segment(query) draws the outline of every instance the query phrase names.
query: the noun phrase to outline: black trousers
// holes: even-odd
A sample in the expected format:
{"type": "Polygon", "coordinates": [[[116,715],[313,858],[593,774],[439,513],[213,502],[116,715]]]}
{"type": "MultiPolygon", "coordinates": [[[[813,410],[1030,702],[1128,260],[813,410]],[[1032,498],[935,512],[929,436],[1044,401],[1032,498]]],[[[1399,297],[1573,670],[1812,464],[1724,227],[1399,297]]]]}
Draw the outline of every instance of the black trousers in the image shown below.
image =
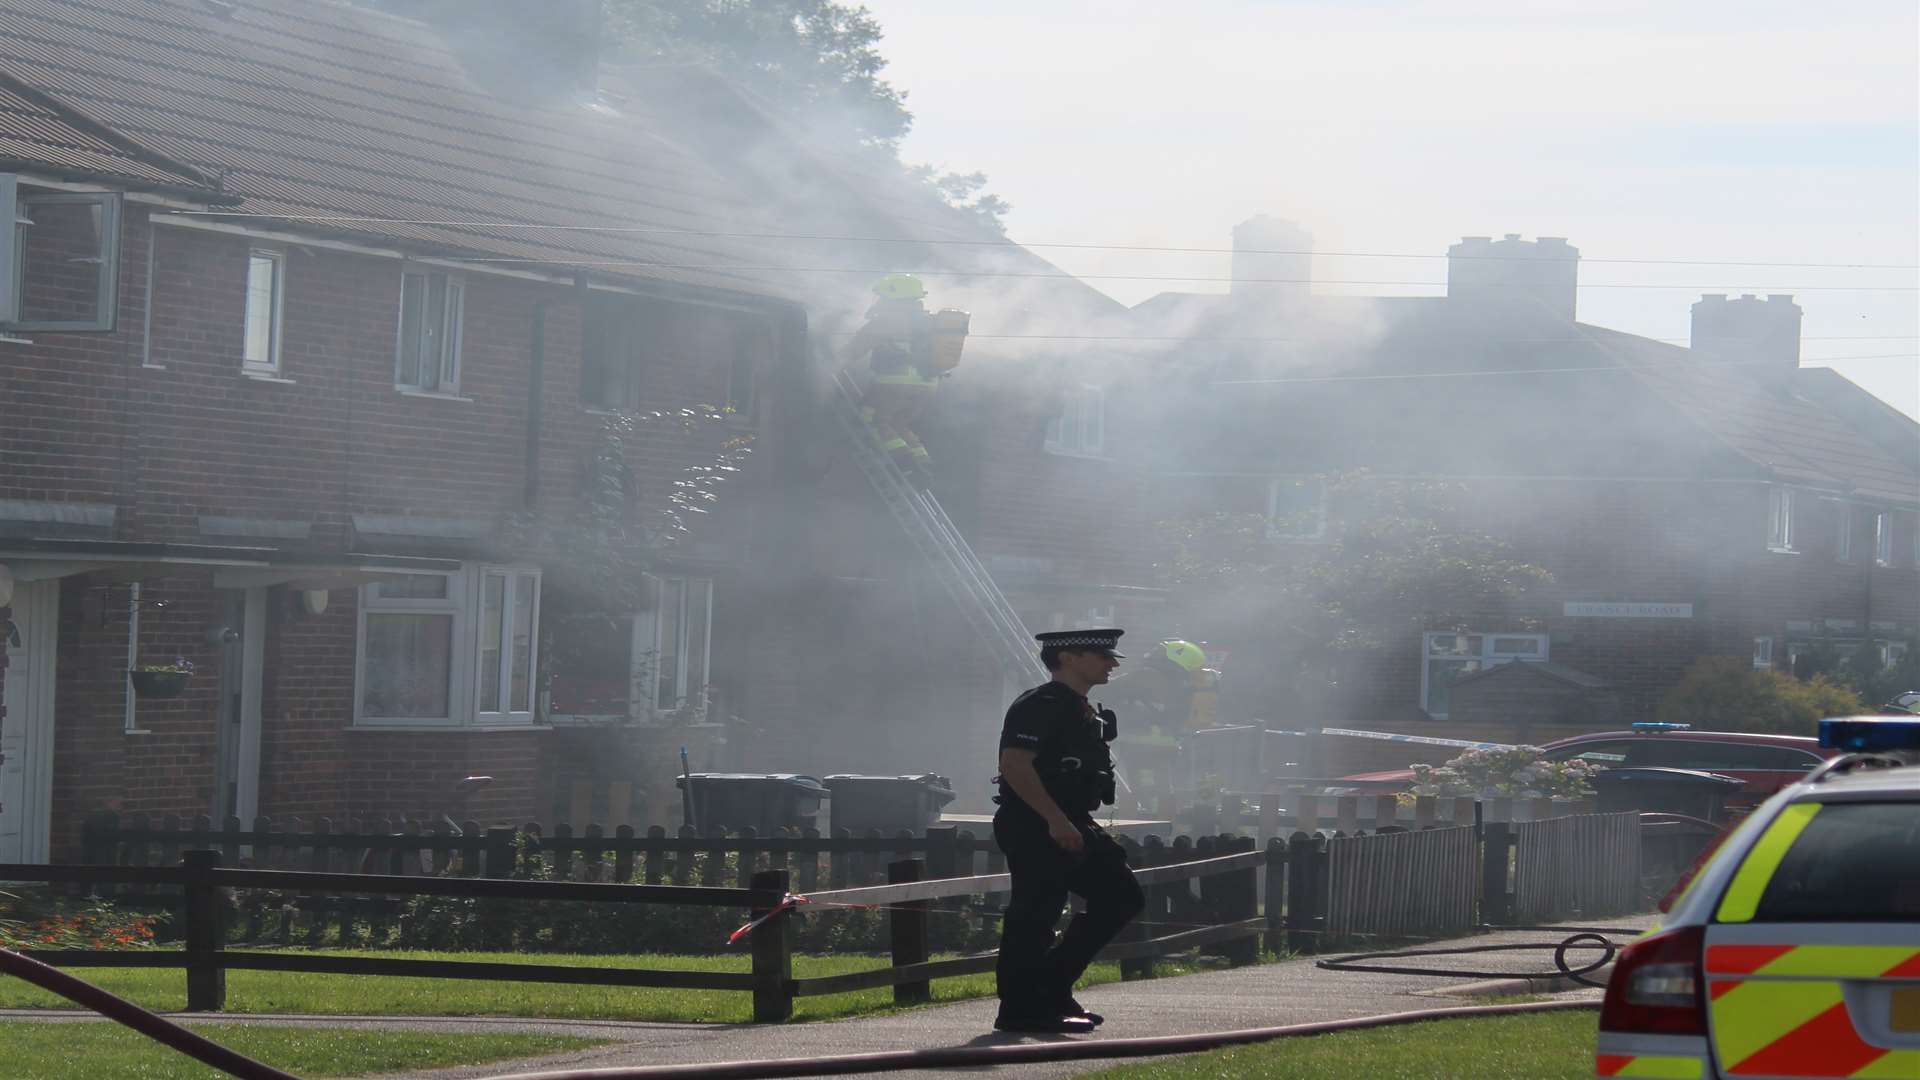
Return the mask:
{"type": "Polygon", "coordinates": [[[1124,850],[1089,818],[1076,820],[1086,842],[1084,855],[1070,856],[1052,842],[1042,819],[1023,806],[1002,808],[994,817],[994,833],[1012,878],[1011,898],[1004,915],[996,978],[1003,1016],[1056,1016],[1071,994],[1072,986],[1100,950],[1144,907],[1144,895],[1127,864],[1124,850]],[[1054,931],[1070,892],[1084,898],[1086,911],[1076,915],[1056,941],[1054,931]]]}

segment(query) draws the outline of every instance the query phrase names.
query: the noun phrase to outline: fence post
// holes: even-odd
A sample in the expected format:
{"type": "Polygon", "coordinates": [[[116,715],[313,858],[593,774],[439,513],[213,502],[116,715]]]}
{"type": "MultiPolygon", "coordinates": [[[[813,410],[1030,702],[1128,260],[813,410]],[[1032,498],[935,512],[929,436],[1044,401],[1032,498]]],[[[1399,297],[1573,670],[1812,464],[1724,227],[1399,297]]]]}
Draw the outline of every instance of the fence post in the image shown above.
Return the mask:
{"type": "MultiPolygon", "coordinates": [[[[791,1018],[793,997],[792,986],[793,920],[783,914],[769,919],[751,932],[752,971],[755,981],[753,1000],[755,1022],[783,1022],[791,1018]]],[[[789,876],[785,870],[773,870],[753,874],[749,888],[783,898],[789,890],[789,876]]],[[[772,908],[756,903],[752,917],[759,918],[772,908]]]]}
{"type": "MultiPolygon", "coordinates": [[[[893,967],[926,962],[930,958],[928,900],[890,903],[888,915],[893,967]]],[[[930,981],[895,983],[893,990],[895,1003],[899,1005],[921,1004],[931,1001],[930,981]]],[[[906,859],[890,863],[887,868],[888,884],[897,884],[922,880],[924,876],[922,860],[906,859]]]]}
{"type": "Polygon", "coordinates": [[[224,938],[224,894],[206,879],[206,872],[220,867],[220,853],[216,850],[189,850],[182,854],[182,866],[189,874],[184,890],[187,1012],[216,1012],[224,1010],[225,972],[219,955],[224,938]]]}
{"type": "Polygon", "coordinates": [[[1317,923],[1324,917],[1324,892],[1321,888],[1320,860],[1324,857],[1324,844],[1305,832],[1296,832],[1289,841],[1286,898],[1286,922],[1288,947],[1297,953],[1315,953],[1319,948],[1317,923]]]}
{"type": "Polygon", "coordinates": [[[511,827],[497,826],[488,828],[485,832],[483,876],[490,878],[506,879],[513,877],[514,861],[514,831],[511,827]]]}
{"type": "Polygon", "coordinates": [[[1481,923],[1501,926],[1510,920],[1510,905],[1508,891],[1509,869],[1509,852],[1512,840],[1512,828],[1507,822],[1485,822],[1482,828],[1482,874],[1481,923]]]}
{"type": "MultiPolygon", "coordinates": [[[[1260,914],[1260,878],[1258,868],[1250,866],[1242,871],[1234,871],[1229,877],[1231,884],[1228,903],[1231,918],[1236,921],[1256,919],[1260,914]]],[[[1253,933],[1246,937],[1228,942],[1226,954],[1233,965],[1253,964],[1259,960],[1261,945],[1259,933],[1253,933]]],[[[1236,854],[1249,853],[1257,850],[1257,841],[1252,838],[1239,838],[1235,842],[1222,844],[1222,848],[1236,854]]]]}
{"type": "Polygon", "coordinates": [[[1283,948],[1282,936],[1286,872],[1288,850],[1286,842],[1276,835],[1265,840],[1264,901],[1266,922],[1265,947],[1269,954],[1278,954],[1283,948]]]}

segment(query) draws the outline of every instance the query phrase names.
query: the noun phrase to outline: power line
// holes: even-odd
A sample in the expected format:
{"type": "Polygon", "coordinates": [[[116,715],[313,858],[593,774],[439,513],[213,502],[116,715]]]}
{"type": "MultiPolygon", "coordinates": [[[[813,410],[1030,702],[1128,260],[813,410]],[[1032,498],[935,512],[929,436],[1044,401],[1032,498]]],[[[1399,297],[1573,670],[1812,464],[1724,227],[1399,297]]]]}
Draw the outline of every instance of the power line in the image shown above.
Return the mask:
{"type": "MultiPolygon", "coordinates": [[[[1222,343],[1329,343],[1327,338],[1276,336],[1137,335],[1133,334],[1094,335],[1088,334],[1014,334],[969,332],[968,339],[1222,343]]],[[[1547,344],[1598,343],[1598,339],[1591,337],[1551,337],[1547,338],[1474,338],[1472,344],[1547,344]]],[[[1799,341],[1854,340],[1920,340],[1920,335],[1826,335],[1800,337],[1799,341]]],[[[863,332],[857,329],[814,332],[823,336],[850,337],[863,332]]],[[[1718,344],[1756,344],[1768,339],[1755,338],[1719,339],[1718,344]]],[[[1669,337],[1659,338],[1633,335],[1645,340],[1673,343],[1689,342],[1690,337],[1669,337]]]]}
{"type": "MultiPolygon", "coordinates": [[[[1539,263],[1559,260],[1493,255],[1456,255],[1429,253],[1345,252],[1302,250],[1246,249],[1120,244],[1016,241],[1009,239],[967,239],[898,237],[676,229],[641,226],[578,225],[392,218],[340,215],[308,215],[231,211],[180,211],[181,215],[292,221],[385,224],[478,229],[511,229],[766,240],[790,240],[858,243],[886,243],[961,246],[1129,251],[1184,254],[1232,254],[1411,259],[1464,259],[1539,263]]],[[[1870,270],[1920,270],[1920,264],[1830,263],[1776,261],[1608,258],[1582,256],[1578,262],[1602,264],[1721,266],[1764,268],[1820,268],[1870,270]]]]}
{"type": "MultiPolygon", "coordinates": [[[[1209,384],[1215,386],[1238,386],[1454,378],[1496,377],[1569,373],[1612,372],[1639,373],[1639,369],[1624,365],[1437,372],[1417,372],[1365,375],[1309,376],[1238,380],[1216,380],[1209,384]]],[[[1903,358],[1920,359],[1920,353],[1912,354],[1884,354],[1877,356],[1818,358],[1814,362],[1903,358]]],[[[1699,367],[1731,367],[1773,365],[1777,361],[1714,361],[1700,363],[1699,367]]]]}
{"type": "MultiPolygon", "coordinates": [[[[523,266],[540,266],[712,271],[722,273],[832,273],[878,275],[901,273],[925,277],[1153,281],[1234,284],[1335,285],[1447,288],[1447,281],[1406,281],[1242,278],[1187,275],[1076,274],[1064,272],[919,269],[707,263],[668,263],[634,260],[587,260],[490,257],[462,257],[461,261],[478,264],[513,264],[523,266]]],[[[1817,291],[1920,291],[1920,286],[1837,286],[1829,285],[1779,286],[1619,283],[1577,283],[1580,289],[1641,289],[1695,292],[1790,293],[1817,291]]],[[[1541,288],[1539,283],[1521,282],[1476,283],[1476,287],[1541,288]]]]}

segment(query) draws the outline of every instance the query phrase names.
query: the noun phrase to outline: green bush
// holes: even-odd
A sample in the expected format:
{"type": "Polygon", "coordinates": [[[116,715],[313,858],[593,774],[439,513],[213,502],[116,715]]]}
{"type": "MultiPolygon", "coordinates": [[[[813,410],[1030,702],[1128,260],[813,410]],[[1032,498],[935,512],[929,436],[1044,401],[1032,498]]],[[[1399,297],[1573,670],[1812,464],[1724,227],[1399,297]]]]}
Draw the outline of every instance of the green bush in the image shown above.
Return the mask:
{"type": "Polygon", "coordinates": [[[1853,691],[1820,673],[1804,681],[1782,672],[1754,669],[1747,658],[1709,657],[1698,661],[1661,703],[1656,714],[1660,721],[1689,724],[1698,729],[1802,735],[1816,735],[1819,718],[1855,714],[1867,711],[1863,702],[1853,691]]]}

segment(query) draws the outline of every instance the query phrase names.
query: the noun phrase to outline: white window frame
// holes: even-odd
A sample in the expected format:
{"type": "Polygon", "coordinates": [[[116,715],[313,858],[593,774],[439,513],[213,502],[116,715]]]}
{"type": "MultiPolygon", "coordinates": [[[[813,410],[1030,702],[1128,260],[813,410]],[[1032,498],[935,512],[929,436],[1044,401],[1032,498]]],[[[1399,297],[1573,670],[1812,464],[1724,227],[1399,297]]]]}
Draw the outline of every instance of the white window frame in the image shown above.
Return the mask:
{"type": "Polygon", "coordinates": [[[1100,458],[1104,456],[1105,394],[1103,386],[1083,384],[1067,393],[1060,413],[1048,422],[1044,446],[1047,452],[1063,456],[1100,458]]]}
{"type": "Polygon", "coordinates": [[[1780,553],[1795,553],[1794,493],[1791,489],[1779,486],[1769,487],[1769,526],[1767,546],[1769,551],[1780,553]]]}
{"type": "MultiPolygon", "coordinates": [[[[1506,633],[1471,631],[1431,631],[1423,633],[1420,684],[1418,707],[1425,711],[1430,698],[1433,665],[1437,661],[1471,660],[1480,663],[1480,670],[1515,662],[1544,662],[1550,659],[1550,635],[1524,632],[1506,633]],[[1482,640],[1477,653],[1450,652],[1436,653],[1434,646],[1437,638],[1478,637],[1482,640]],[[1495,648],[1496,643],[1517,640],[1527,640],[1538,647],[1536,651],[1503,650],[1495,648]]],[[[1444,712],[1428,712],[1433,719],[1445,719],[1448,714],[1444,712]]]]}
{"type": "Polygon", "coordinates": [[[536,569],[490,565],[475,568],[473,656],[475,672],[473,683],[475,723],[483,726],[533,724],[538,703],[539,618],[541,573],[536,569]],[[500,698],[499,707],[489,709],[483,695],[481,679],[486,675],[482,657],[486,627],[485,590],[491,578],[503,579],[503,597],[500,615],[501,649],[496,668],[500,698]],[[529,579],[532,583],[527,656],[527,689],[524,701],[516,703],[510,699],[514,654],[512,630],[518,611],[518,584],[529,579]]]}
{"type": "Polygon", "coordinates": [[[0,327],[8,331],[82,332],[114,330],[116,316],[121,195],[117,192],[21,191],[17,174],[0,173],[0,207],[12,212],[12,228],[0,229],[0,327]],[[100,214],[100,250],[91,260],[97,262],[95,318],[86,320],[28,320],[22,318],[26,272],[26,230],[34,225],[31,210],[34,205],[98,205],[100,214]]]}
{"type": "Polygon", "coordinates": [[[284,318],[286,251],[280,248],[253,246],[248,252],[245,299],[243,310],[242,367],[244,373],[271,376],[279,376],[282,369],[282,342],[284,318]],[[255,284],[254,271],[257,260],[265,260],[271,265],[269,286],[271,290],[270,309],[267,313],[266,348],[267,355],[263,358],[251,355],[254,333],[255,308],[253,302],[255,284]]]}
{"type": "MultiPolygon", "coordinates": [[[[423,573],[447,579],[446,598],[382,598],[374,584],[360,586],[355,648],[354,726],[388,729],[438,729],[532,725],[536,720],[539,697],[538,676],[539,607],[541,598],[540,571],[533,567],[467,563],[459,571],[423,573]],[[431,614],[452,616],[446,717],[381,717],[365,712],[367,628],[368,617],[383,614],[431,614]],[[481,710],[480,687],[481,616],[484,610],[483,591],[489,575],[505,575],[505,601],[502,607],[504,641],[510,641],[516,580],[532,578],[534,614],[530,624],[528,697],[526,709],[481,710]]],[[[511,688],[511,648],[502,647],[499,671],[503,695],[511,688]]]]}
{"type": "Polygon", "coordinates": [[[1877,512],[1875,517],[1874,556],[1875,565],[1881,567],[1889,567],[1893,565],[1893,518],[1891,512],[1883,510],[1877,512]]]}
{"type": "Polygon", "coordinates": [[[1836,561],[1851,562],[1853,557],[1854,525],[1855,511],[1852,505],[1843,501],[1837,501],[1835,505],[1839,516],[1835,548],[1836,561]]]}
{"type": "Polygon", "coordinates": [[[653,601],[650,619],[643,614],[633,619],[633,644],[631,650],[632,700],[641,716],[651,716],[687,705],[697,696],[703,700],[711,683],[714,579],[708,576],[647,575],[653,601]],[[667,616],[664,600],[669,583],[678,585],[674,625],[676,629],[674,685],[688,691],[669,704],[660,703],[660,645],[667,616]],[[696,609],[689,601],[696,591],[704,592],[704,609],[700,654],[704,671],[694,672],[689,669],[692,640],[688,615],[696,609]]]}
{"type": "Polygon", "coordinates": [[[402,266],[400,291],[396,315],[396,343],[394,376],[396,389],[406,393],[451,397],[459,396],[462,371],[462,328],[464,320],[464,278],[458,273],[410,264],[402,266]],[[429,291],[434,277],[445,279],[446,301],[439,327],[443,348],[441,368],[436,384],[431,387],[422,386],[417,370],[411,382],[405,377],[404,366],[408,327],[405,321],[407,283],[410,278],[420,279],[429,291]]]}
{"type": "Polygon", "coordinates": [[[1774,640],[1771,636],[1754,637],[1754,647],[1752,661],[1752,665],[1755,670],[1772,670],[1773,664],[1772,660],[1774,640]]]}
{"type": "Polygon", "coordinates": [[[1325,539],[1327,531],[1327,491],[1324,479],[1317,476],[1289,475],[1270,478],[1267,491],[1266,536],[1271,540],[1304,543],[1318,542],[1325,539]],[[1315,498],[1310,526],[1306,531],[1291,530],[1280,525],[1279,495],[1283,485],[1312,487],[1315,498]]]}

